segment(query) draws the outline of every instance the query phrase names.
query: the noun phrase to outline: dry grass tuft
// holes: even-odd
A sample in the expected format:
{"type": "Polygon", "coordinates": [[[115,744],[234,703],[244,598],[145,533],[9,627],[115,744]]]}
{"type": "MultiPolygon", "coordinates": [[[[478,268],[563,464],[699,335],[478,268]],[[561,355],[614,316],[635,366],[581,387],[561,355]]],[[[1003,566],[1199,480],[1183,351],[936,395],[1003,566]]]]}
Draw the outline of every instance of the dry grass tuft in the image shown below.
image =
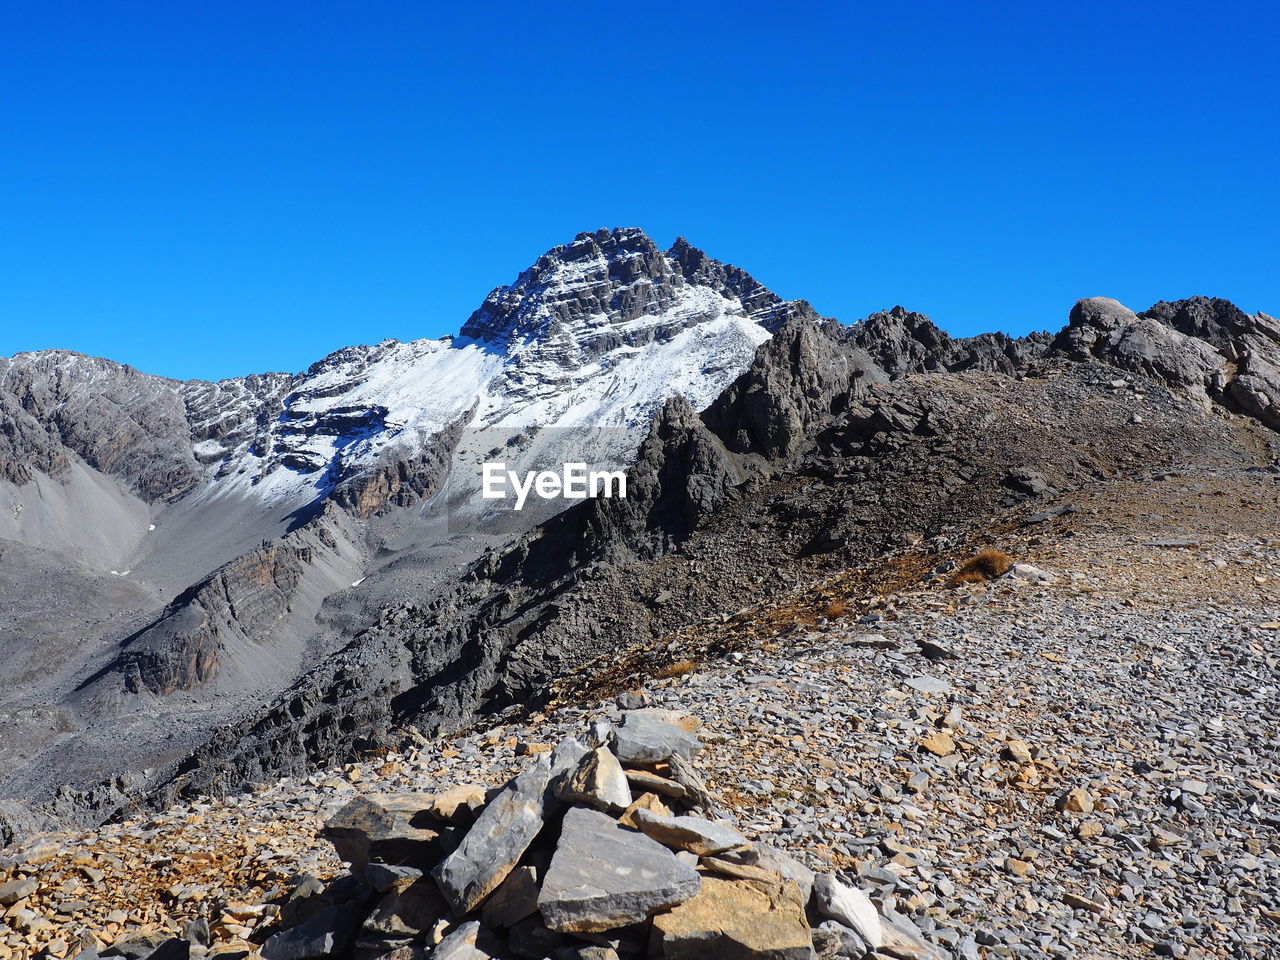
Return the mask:
{"type": "Polygon", "coordinates": [[[947,586],[953,588],[962,584],[984,582],[1002,575],[1009,570],[1013,562],[1010,556],[999,550],[988,548],[980,551],[958,567],[947,581],[947,586]]]}
{"type": "Polygon", "coordinates": [[[686,675],[694,672],[697,667],[696,663],[687,660],[674,663],[660,669],[655,675],[657,679],[666,679],[686,675]]]}

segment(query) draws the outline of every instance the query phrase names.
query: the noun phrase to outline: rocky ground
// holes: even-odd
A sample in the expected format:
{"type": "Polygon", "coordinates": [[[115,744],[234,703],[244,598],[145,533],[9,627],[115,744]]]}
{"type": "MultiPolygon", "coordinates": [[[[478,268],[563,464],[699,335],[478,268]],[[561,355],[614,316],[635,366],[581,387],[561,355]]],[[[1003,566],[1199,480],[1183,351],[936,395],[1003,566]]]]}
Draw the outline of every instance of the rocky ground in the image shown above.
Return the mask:
{"type": "MultiPolygon", "coordinates": [[[[1001,548],[1026,567],[992,582],[947,589],[944,557],[904,554],[873,570],[851,571],[669,638],[642,689],[648,703],[698,713],[707,750],[695,764],[744,833],[800,854],[815,870],[834,870],[956,956],[1108,957],[1159,956],[1271,957],[1280,954],[1280,653],[1280,475],[1268,470],[1184,470],[1095,485],[1066,497],[1015,509],[977,545],[1001,548]]],[[[214,953],[257,948],[301,873],[328,880],[342,867],[317,829],[358,793],[500,783],[530,761],[527,756],[600,718],[617,720],[621,708],[582,684],[557,709],[311,776],[85,833],[41,837],[0,863],[0,957],[59,956],[206,918],[214,953]]]]}

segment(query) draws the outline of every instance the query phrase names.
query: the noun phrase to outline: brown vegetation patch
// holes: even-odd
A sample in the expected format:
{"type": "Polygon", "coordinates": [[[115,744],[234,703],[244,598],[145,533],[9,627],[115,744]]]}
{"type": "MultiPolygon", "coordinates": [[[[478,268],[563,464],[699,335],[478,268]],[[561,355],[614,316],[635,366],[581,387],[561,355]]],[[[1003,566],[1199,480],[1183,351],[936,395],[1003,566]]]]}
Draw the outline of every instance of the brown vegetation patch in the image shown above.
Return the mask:
{"type": "Polygon", "coordinates": [[[994,579],[1006,573],[1011,567],[1013,562],[1011,557],[1002,551],[986,548],[962,563],[952,574],[947,582],[947,586],[953,588],[962,584],[983,582],[994,579]]]}

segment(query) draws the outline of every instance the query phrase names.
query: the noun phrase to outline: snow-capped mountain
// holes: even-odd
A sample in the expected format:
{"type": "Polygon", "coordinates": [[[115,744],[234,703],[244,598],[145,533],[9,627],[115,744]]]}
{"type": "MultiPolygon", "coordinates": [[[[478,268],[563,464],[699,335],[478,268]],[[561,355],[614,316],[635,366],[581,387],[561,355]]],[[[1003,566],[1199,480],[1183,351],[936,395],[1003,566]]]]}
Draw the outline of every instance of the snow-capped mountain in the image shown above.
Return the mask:
{"type": "Polygon", "coordinates": [[[343,348],[298,374],[263,374],[210,383],[149,376],[113,361],[45,350],[0,360],[0,598],[10,617],[0,628],[0,698],[0,777],[38,794],[51,755],[64,781],[99,768],[107,743],[115,761],[146,766],[158,736],[170,746],[198,744],[202,731],[289,685],[308,665],[330,656],[390,603],[430,591],[490,547],[518,535],[559,506],[550,503],[495,527],[476,494],[477,464],[491,453],[525,464],[572,459],[618,467],[627,463],[654,414],[674,394],[702,410],[749,366],[758,346],[789,316],[813,313],[803,302],[784,302],[739,269],[716,262],[681,240],[664,252],[638,229],[587,232],[545,254],[507,286],[496,288],[452,337],[343,348]]]}
{"type": "MultiPolygon", "coordinates": [[[[744,369],[771,326],[808,306],[782,301],[739,270],[716,263],[681,240],[665,253],[638,229],[582,233],[572,242],[547,252],[512,284],[495,289],[455,337],[348,347],[329,355],[300,376],[265,375],[216,383],[163,381],[180,401],[190,423],[189,458],[200,466],[184,494],[219,497],[236,494],[276,503],[312,500],[383,466],[419,458],[445,430],[459,425],[471,429],[586,426],[636,428],[645,425],[668,395],[679,392],[700,410],[744,369]]],[[[165,430],[171,441],[184,445],[175,428],[165,430]]],[[[19,356],[10,365],[33,362],[19,356]]]]}

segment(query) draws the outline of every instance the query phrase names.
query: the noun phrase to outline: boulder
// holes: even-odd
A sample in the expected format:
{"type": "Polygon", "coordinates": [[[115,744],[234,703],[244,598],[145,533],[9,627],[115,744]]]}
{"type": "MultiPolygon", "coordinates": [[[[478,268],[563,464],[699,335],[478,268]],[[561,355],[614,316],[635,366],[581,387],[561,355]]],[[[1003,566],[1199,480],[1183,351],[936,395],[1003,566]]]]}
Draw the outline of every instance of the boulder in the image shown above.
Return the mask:
{"type": "Polygon", "coordinates": [[[815,910],[822,916],[836,921],[852,929],[873,949],[879,948],[885,941],[882,922],[876,909],[867,895],[855,887],[847,886],[830,874],[823,874],[815,877],[813,889],[813,902],[815,910]]]}
{"type": "Polygon", "coordinates": [[[462,784],[432,795],[430,802],[424,809],[429,815],[444,822],[472,821],[479,810],[484,806],[486,794],[484,787],[472,784],[462,784]]]}
{"type": "Polygon", "coordinates": [[[602,810],[611,811],[623,810],[633,802],[627,778],[620,764],[608,748],[602,746],[586,754],[577,767],[558,787],[557,794],[563,800],[573,803],[585,803],[602,810]]]}
{"type": "Polygon", "coordinates": [[[831,960],[835,958],[859,960],[869,953],[870,949],[862,938],[852,929],[836,921],[827,919],[813,930],[814,947],[818,960],[831,960]]]}
{"type": "Polygon", "coordinates": [[[375,860],[385,864],[427,866],[438,857],[438,844],[441,834],[425,811],[435,799],[433,794],[404,793],[400,794],[371,794],[358,797],[339,810],[321,829],[320,835],[331,842],[340,858],[351,864],[353,873],[362,877],[370,861],[375,860]]]}
{"type": "Polygon", "coordinates": [[[430,954],[431,960],[492,960],[500,948],[493,935],[482,926],[480,922],[472,920],[461,924],[444,938],[430,954]]]}
{"type": "Polygon", "coordinates": [[[537,901],[547,928],[562,933],[600,932],[642,921],[659,911],[683,902],[698,892],[700,879],[692,866],[681,862],[669,849],[641,834],[626,829],[604,813],[576,806],[565,814],[560,838],[537,901]]]}
{"type": "Polygon", "coordinates": [[[10,906],[23,899],[37,892],[38,886],[34,879],[26,878],[19,878],[0,883],[0,906],[10,906]]]}
{"type": "Polygon", "coordinates": [[[385,892],[398,885],[402,885],[417,879],[423,875],[423,871],[417,868],[397,865],[390,865],[379,862],[372,862],[367,865],[365,872],[366,879],[372,888],[379,893],[385,892]]]}
{"type": "Polygon", "coordinates": [[[635,828],[634,816],[636,811],[642,809],[664,816],[672,815],[670,810],[655,793],[646,792],[637,797],[619,817],[620,822],[627,826],[635,828]]]}
{"type": "Polygon", "coordinates": [[[302,924],[281,931],[271,936],[261,948],[262,960],[308,960],[336,955],[346,950],[360,922],[361,912],[352,904],[324,908],[302,924]]]}

